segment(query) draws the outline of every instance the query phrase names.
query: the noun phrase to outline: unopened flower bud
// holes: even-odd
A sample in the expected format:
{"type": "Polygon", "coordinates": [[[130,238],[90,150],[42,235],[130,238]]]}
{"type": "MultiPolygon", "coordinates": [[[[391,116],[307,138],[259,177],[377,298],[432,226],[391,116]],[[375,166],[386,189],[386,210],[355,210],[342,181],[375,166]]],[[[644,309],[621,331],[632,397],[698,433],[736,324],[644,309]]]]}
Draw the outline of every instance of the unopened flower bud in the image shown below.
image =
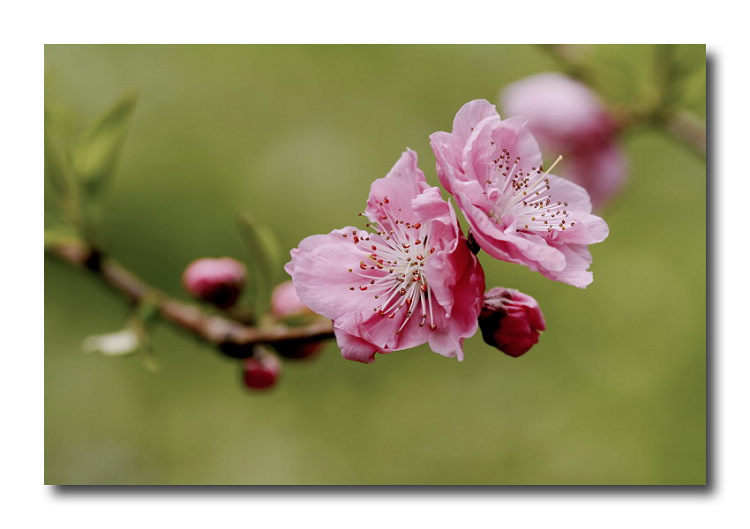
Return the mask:
{"type": "Polygon", "coordinates": [[[257,354],[252,357],[245,359],[243,367],[243,374],[244,384],[251,389],[266,389],[272,387],[277,381],[281,371],[281,365],[278,359],[272,354],[264,352],[261,354],[257,354]]]}
{"type": "Polygon", "coordinates": [[[301,302],[297,295],[295,287],[291,281],[286,281],[277,285],[273,290],[271,297],[271,311],[274,317],[281,319],[299,315],[313,314],[309,308],[301,302]]]}
{"type": "Polygon", "coordinates": [[[544,318],[538,304],[534,298],[516,290],[497,287],[486,292],[479,317],[479,325],[485,342],[511,356],[516,357],[520,356],[527,352],[539,340],[539,332],[546,328],[544,318]]]}
{"type": "Polygon", "coordinates": [[[188,292],[195,297],[213,304],[221,308],[228,308],[235,304],[244,286],[246,275],[245,265],[234,259],[225,256],[224,258],[203,258],[192,262],[186,269],[183,275],[183,285],[188,292]]]}

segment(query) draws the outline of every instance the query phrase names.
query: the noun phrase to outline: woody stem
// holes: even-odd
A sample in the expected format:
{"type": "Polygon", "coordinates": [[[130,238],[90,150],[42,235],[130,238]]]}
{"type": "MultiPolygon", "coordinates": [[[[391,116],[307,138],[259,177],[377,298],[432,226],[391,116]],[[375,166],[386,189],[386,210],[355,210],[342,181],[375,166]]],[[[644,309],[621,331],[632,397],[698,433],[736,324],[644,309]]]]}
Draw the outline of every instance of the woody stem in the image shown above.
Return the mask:
{"type": "Polygon", "coordinates": [[[82,241],[73,241],[45,247],[46,252],[66,263],[87,270],[121,293],[133,303],[151,303],[162,318],[182,330],[188,331],[200,339],[232,354],[251,356],[253,345],[293,341],[308,341],[328,339],[333,337],[332,323],[328,320],[315,322],[305,326],[292,328],[282,325],[277,325],[267,328],[253,327],[228,318],[208,313],[197,306],[179,301],[149,285],[114,259],[105,255],[98,249],[82,241]]]}

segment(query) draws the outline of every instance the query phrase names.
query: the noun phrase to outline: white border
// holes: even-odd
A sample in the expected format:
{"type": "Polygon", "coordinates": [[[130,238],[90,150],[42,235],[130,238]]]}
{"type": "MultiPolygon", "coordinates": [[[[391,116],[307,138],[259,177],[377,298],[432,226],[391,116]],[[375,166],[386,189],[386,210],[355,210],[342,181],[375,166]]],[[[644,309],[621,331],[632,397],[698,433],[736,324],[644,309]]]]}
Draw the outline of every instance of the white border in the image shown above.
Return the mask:
{"type": "Polygon", "coordinates": [[[4,7],[2,39],[2,140],[4,189],[2,215],[4,257],[2,261],[4,352],[2,394],[3,412],[3,518],[10,526],[91,527],[173,526],[194,527],[242,525],[260,527],[293,525],[373,527],[410,526],[472,527],[478,525],[534,527],[546,524],[592,527],[679,526],[684,527],[735,526],[748,516],[742,510],[750,472],[746,374],[750,372],[750,353],[745,335],[744,302],[749,297],[745,273],[748,241],[746,203],[750,193],[743,155],[748,151],[746,131],[748,82],[745,19],[734,2],[707,3],[641,1],[615,2],[455,2],[442,7],[436,2],[381,1],[356,4],[350,1],[306,2],[131,2],[72,1],[11,3],[4,7]],[[411,492],[395,488],[383,493],[316,490],[272,493],[252,490],[165,494],[147,490],[132,494],[67,495],[43,485],[42,276],[42,137],[43,43],[106,42],[464,42],[707,42],[714,61],[714,169],[716,254],[714,271],[716,334],[712,353],[715,456],[712,487],[707,493],[654,490],[571,490],[557,491],[486,489],[411,492]]]}

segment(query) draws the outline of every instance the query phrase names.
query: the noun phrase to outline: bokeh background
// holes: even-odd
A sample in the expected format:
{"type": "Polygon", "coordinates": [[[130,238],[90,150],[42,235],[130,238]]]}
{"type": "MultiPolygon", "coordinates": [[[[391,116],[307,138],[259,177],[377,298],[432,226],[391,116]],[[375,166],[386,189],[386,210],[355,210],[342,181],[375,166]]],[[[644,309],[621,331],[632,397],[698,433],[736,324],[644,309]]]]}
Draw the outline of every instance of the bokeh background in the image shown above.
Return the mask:
{"type": "MultiPolygon", "coordinates": [[[[706,477],[706,184],[705,161],[658,130],[643,127],[622,139],[632,169],[624,192],[602,213],[611,229],[608,241],[592,247],[595,281],[586,291],[550,281],[522,267],[481,256],[489,286],[510,286],[536,296],[544,311],[549,329],[528,355],[515,360],[485,345],[478,334],[466,344],[463,364],[434,354],[425,347],[381,356],[370,366],[344,360],[333,342],[312,362],[286,363],[281,383],[267,394],[249,393],[240,382],[240,364],[161,322],[152,336],[161,368],[154,374],[138,355],[118,358],[82,354],[80,341],[88,335],[120,329],[129,313],[121,297],[86,274],[45,256],[45,482],[53,484],[704,484],[706,477]]],[[[137,90],[138,101],[116,175],[104,197],[98,232],[104,248],[147,280],[185,300],[179,277],[189,261],[201,256],[248,256],[236,230],[236,215],[246,209],[275,230],[284,249],[293,248],[303,237],[357,222],[372,180],[385,174],[406,146],[416,149],[429,182],[438,185],[427,135],[449,129],[456,110],[469,99],[484,98],[496,102],[503,86],[530,74],[559,69],[547,52],[532,46],[46,46],[45,51],[46,103],[69,109],[85,125],[126,91],[137,90]]],[[[653,46],[600,46],[590,50],[604,99],[618,104],[639,101],[654,91],[653,46]]],[[[690,71],[679,105],[705,118],[705,46],[680,46],[676,56],[690,71]]]]}

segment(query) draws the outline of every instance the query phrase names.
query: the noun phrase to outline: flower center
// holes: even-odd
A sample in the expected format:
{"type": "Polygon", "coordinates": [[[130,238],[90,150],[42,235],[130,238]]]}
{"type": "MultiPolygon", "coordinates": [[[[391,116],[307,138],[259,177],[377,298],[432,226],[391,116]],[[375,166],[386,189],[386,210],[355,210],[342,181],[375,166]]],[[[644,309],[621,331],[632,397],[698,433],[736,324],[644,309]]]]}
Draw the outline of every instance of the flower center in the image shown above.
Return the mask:
{"type": "MultiPolygon", "coordinates": [[[[405,316],[396,334],[401,332],[413,316],[418,315],[420,328],[427,325],[430,330],[435,330],[437,326],[434,319],[432,294],[424,274],[425,263],[435,249],[431,247],[427,228],[420,223],[412,224],[403,220],[392,218],[386,209],[381,208],[383,215],[380,220],[373,223],[367,223],[368,227],[375,229],[379,237],[374,241],[368,236],[360,238],[354,230],[351,234],[354,244],[369,252],[368,261],[361,261],[357,267],[347,269],[349,273],[367,279],[369,284],[348,287],[353,294],[372,296],[374,312],[380,317],[394,319],[400,311],[405,311],[405,316]]],[[[342,234],[346,237],[350,234],[342,234]]]]}
{"type": "Polygon", "coordinates": [[[486,180],[488,198],[494,203],[488,217],[498,224],[502,224],[504,216],[512,214],[515,219],[516,231],[544,232],[565,231],[566,227],[575,226],[575,222],[567,224],[568,210],[568,202],[557,201],[552,197],[549,176],[550,171],[562,160],[562,155],[558,157],[549,169],[544,171],[543,167],[531,167],[527,173],[521,170],[521,159],[519,155],[512,160],[509,152],[503,148],[503,154],[491,162],[491,173],[486,180]]]}

